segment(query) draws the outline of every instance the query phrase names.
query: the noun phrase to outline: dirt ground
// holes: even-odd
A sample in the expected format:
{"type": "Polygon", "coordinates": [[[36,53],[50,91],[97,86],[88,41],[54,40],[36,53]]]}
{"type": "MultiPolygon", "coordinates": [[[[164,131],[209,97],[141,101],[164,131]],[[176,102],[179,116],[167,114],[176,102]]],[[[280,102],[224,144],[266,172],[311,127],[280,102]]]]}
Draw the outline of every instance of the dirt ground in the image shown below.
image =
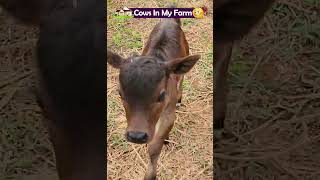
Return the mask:
{"type": "MultiPolygon", "coordinates": [[[[230,83],[229,108],[226,126],[238,137],[217,142],[214,154],[216,166],[216,179],[268,179],[318,180],[320,176],[320,72],[320,33],[319,22],[320,2],[316,0],[280,0],[255,30],[236,46],[230,68],[230,83]]],[[[56,179],[53,151],[42,122],[42,116],[31,90],[35,86],[34,51],[37,34],[37,28],[29,28],[17,23],[0,11],[0,180],[29,180],[56,179]]],[[[162,151],[159,167],[160,179],[213,179],[212,140],[212,64],[211,21],[205,20],[183,20],[183,28],[190,44],[192,53],[200,53],[203,58],[187,76],[184,86],[184,106],[177,111],[178,118],[171,135],[171,143],[162,151]]],[[[117,70],[108,67],[108,138],[108,179],[139,179],[144,174],[147,157],[145,147],[125,143],[123,135],[126,123],[116,90],[117,70]]],[[[109,20],[108,35],[109,47],[125,55],[134,51],[139,52],[151,29],[158,20],[142,19],[115,23],[109,20]]],[[[167,1],[133,1],[117,0],[108,2],[114,10],[123,6],[142,7],[163,7],[167,1]]],[[[212,8],[210,1],[199,1],[189,0],[183,6],[208,4],[212,8]]]]}
{"type": "MultiPolygon", "coordinates": [[[[195,179],[208,180],[213,178],[213,161],[212,157],[213,151],[213,132],[212,128],[213,124],[212,100],[213,76],[212,61],[213,63],[212,42],[213,35],[212,26],[212,2],[206,1],[180,1],[179,7],[200,7],[204,5],[208,7],[210,12],[206,18],[202,19],[182,19],[183,24],[182,28],[185,32],[190,48],[190,54],[200,54],[202,57],[199,63],[186,76],[184,84],[183,105],[177,112],[177,119],[173,128],[170,134],[170,144],[164,147],[158,165],[158,172],[159,178],[163,180],[168,179],[172,180],[177,179],[195,179]]],[[[117,92],[117,79],[118,71],[108,66],[108,135],[107,139],[108,145],[108,164],[107,168],[108,174],[108,180],[125,180],[142,179],[144,175],[148,161],[147,147],[126,142],[124,134],[126,126],[125,114],[121,104],[120,98],[117,92]]],[[[150,32],[159,19],[141,19],[119,20],[113,18],[109,15],[124,6],[131,7],[166,7],[170,1],[144,1],[140,0],[126,1],[114,1],[108,1],[108,47],[118,53],[125,55],[134,52],[141,52],[150,32]]]]}

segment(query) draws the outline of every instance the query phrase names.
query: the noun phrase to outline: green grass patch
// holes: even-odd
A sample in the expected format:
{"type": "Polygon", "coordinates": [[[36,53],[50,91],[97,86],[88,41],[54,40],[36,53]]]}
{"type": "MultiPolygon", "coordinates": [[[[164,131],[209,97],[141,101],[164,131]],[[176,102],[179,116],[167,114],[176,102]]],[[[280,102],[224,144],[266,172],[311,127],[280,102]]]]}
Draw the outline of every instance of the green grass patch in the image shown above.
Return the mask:
{"type": "MultiPolygon", "coordinates": [[[[114,112],[114,110],[118,109],[122,109],[122,106],[116,101],[111,97],[108,97],[107,108],[108,112],[114,112]]],[[[112,125],[113,122],[114,124],[114,117],[115,119],[118,115],[118,113],[108,113],[108,118],[107,116],[108,121],[107,122],[107,126],[112,125]]]]}
{"type": "Polygon", "coordinates": [[[183,25],[183,26],[187,26],[195,24],[195,20],[190,18],[188,18],[181,20],[181,21],[183,25]]]}
{"type": "Polygon", "coordinates": [[[112,14],[112,16],[110,17],[117,19],[125,19],[126,20],[131,19],[134,17],[132,16],[122,15],[112,14]]]}
{"type": "Polygon", "coordinates": [[[212,79],[213,77],[213,52],[212,48],[209,48],[210,50],[202,56],[202,60],[199,64],[198,66],[202,69],[200,69],[203,75],[206,79],[212,79]]]}
{"type": "Polygon", "coordinates": [[[124,47],[130,49],[134,48],[138,49],[142,48],[143,45],[142,42],[141,34],[132,30],[126,28],[122,30],[117,32],[113,37],[113,42],[116,47],[121,48],[119,47],[124,47]]]}
{"type": "MultiPolygon", "coordinates": [[[[173,136],[179,137],[179,133],[180,134],[176,128],[175,127],[174,125],[173,128],[171,130],[169,136],[170,136],[170,134],[175,135],[173,136]]],[[[170,138],[170,137],[169,137],[169,138],[170,138]]]]}
{"type": "Polygon", "coordinates": [[[191,83],[188,79],[184,79],[183,81],[182,88],[183,86],[183,91],[188,91],[189,92],[193,90],[191,83]]]}
{"type": "Polygon", "coordinates": [[[249,65],[241,62],[233,62],[235,63],[231,63],[230,66],[230,73],[231,71],[233,75],[241,77],[247,77],[250,70],[250,69],[249,65]]]}
{"type": "Polygon", "coordinates": [[[123,150],[127,151],[129,149],[129,145],[125,139],[123,135],[117,134],[115,134],[110,137],[110,142],[107,143],[110,144],[111,147],[115,147],[115,145],[118,149],[118,147],[122,149],[123,150]]]}
{"type": "Polygon", "coordinates": [[[115,109],[120,108],[120,106],[117,101],[113,98],[112,97],[108,97],[108,103],[107,103],[108,105],[108,109],[115,109]]]}
{"type": "Polygon", "coordinates": [[[113,34],[111,45],[112,47],[112,45],[118,48],[137,49],[139,49],[143,47],[142,37],[141,33],[125,26],[126,20],[124,19],[114,19],[110,26],[111,26],[110,29],[111,32],[113,28],[115,33],[114,36],[113,34]]]}
{"type": "Polygon", "coordinates": [[[245,60],[241,60],[233,62],[229,65],[229,71],[230,77],[229,81],[230,81],[232,87],[243,87],[244,84],[248,81],[249,81],[249,76],[250,70],[253,68],[248,64],[244,64],[245,60]]]}

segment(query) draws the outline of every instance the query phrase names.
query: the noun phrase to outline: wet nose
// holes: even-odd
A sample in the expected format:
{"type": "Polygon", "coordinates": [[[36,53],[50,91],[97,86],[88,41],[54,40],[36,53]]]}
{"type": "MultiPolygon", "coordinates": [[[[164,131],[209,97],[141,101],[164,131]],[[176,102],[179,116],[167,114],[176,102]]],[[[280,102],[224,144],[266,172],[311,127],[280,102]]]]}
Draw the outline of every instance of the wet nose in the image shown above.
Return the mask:
{"type": "Polygon", "coordinates": [[[142,132],[138,132],[131,131],[127,132],[127,140],[130,142],[138,144],[142,144],[147,142],[148,138],[148,137],[147,133],[142,132]]]}

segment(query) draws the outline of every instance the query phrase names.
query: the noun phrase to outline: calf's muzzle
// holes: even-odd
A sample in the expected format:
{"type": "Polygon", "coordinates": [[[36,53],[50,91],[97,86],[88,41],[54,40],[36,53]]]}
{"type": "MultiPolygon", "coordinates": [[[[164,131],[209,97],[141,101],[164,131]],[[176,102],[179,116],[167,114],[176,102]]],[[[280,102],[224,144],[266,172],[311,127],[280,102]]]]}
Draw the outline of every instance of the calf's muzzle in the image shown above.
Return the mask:
{"type": "Polygon", "coordinates": [[[149,138],[148,134],[144,132],[132,131],[130,131],[126,133],[126,137],[129,142],[140,144],[143,144],[148,142],[148,138],[149,138]]]}

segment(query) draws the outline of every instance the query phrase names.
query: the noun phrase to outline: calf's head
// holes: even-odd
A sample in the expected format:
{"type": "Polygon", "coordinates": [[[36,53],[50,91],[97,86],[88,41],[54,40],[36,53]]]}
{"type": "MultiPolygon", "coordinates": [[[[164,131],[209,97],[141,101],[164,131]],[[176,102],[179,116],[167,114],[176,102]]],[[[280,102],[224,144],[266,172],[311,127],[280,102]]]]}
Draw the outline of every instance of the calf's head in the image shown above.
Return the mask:
{"type": "Polygon", "coordinates": [[[172,59],[162,59],[152,56],[140,56],[136,55],[124,58],[108,50],[107,55],[107,62],[115,68],[120,69],[119,79],[120,83],[119,91],[126,114],[127,124],[126,138],[130,142],[141,144],[150,142],[152,140],[155,130],[156,124],[161,114],[168,104],[169,102],[173,100],[172,94],[172,88],[168,88],[169,79],[171,74],[175,74],[182,75],[190,70],[200,58],[200,55],[187,56],[182,58],[172,59]]]}

